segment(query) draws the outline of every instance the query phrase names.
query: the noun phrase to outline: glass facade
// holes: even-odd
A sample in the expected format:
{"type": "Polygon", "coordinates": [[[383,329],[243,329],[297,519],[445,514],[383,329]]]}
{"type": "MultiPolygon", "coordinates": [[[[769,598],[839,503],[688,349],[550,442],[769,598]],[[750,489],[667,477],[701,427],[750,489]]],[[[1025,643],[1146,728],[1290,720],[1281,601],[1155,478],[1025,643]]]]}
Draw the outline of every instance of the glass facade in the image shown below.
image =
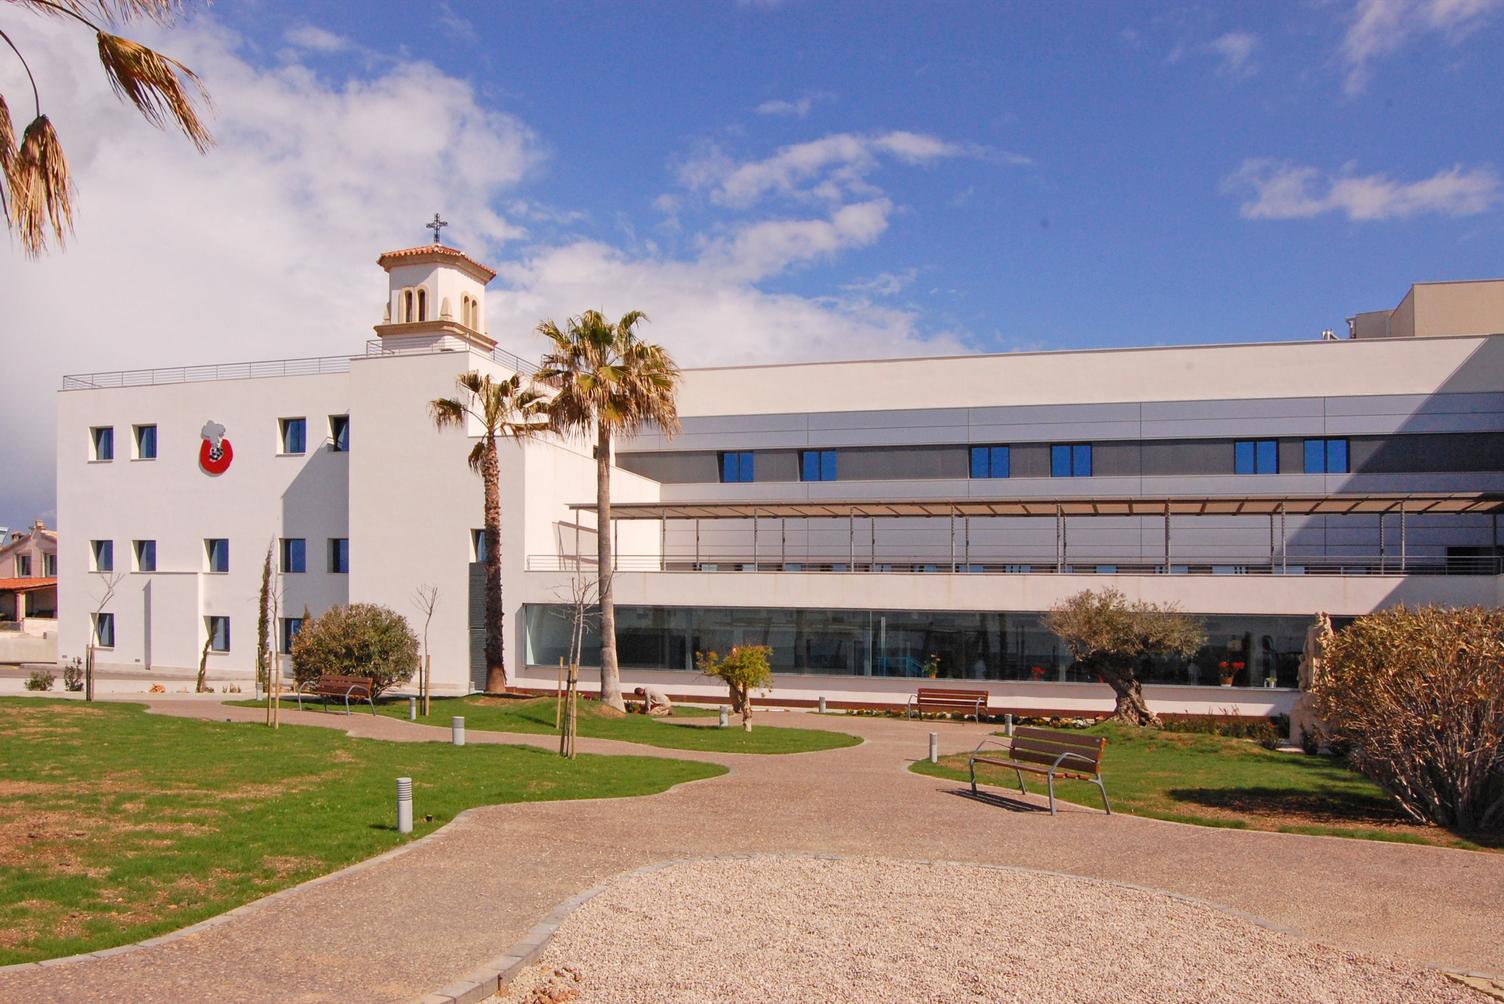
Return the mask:
{"type": "Polygon", "coordinates": [[[1058,444],[1051,447],[1051,477],[1090,477],[1092,473],[1092,444],[1058,444]]]}
{"type": "Polygon", "coordinates": [[[1278,474],[1278,444],[1276,440],[1235,441],[1235,473],[1240,475],[1257,474],[1278,474]]]}
{"type": "MultiPolygon", "coordinates": [[[[1041,613],[868,610],[616,606],[619,661],[623,669],[692,670],[694,652],[725,651],[737,643],[770,645],[775,674],[898,677],[921,677],[923,664],[933,655],[939,660],[939,679],[1064,682],[1096,682],[1043,625],[1041,613]]],[[[1221,615],[1203,617],[1208,643],[1190,659],[1149,660],[1140,677],[1150,683],[1217,685],[1227,675],[1235,687],[1295,687],[1308,618],[1295,616],[1221,615]]],[[[568,656],[572,606],[532,603],[525,607],[528,664],[553,667],[568,656]]],[[[587,627],[582,664],[599,665],[599,640],[594,628],[587,627]]]]}
{"type": "Polygon", "coordinates": [[[726,452],[721,455],[722,462],[721,479],[722,483],[737,483],[754,481],[754,452],[726,452]]]}
{"type": "Polygon", "coordinates": [[[837,476],[837,451],[827,450],[825,451],[802,451],[801,456],[801,481],[835,481],[837,476]]]}
{"type": "Polygon", "coordinates": [[[970,475],[972,479],[1006,478],[1010,477],[1010,451],[1008,446],[998,446],[986,447],[971,447],[970,475]]]}

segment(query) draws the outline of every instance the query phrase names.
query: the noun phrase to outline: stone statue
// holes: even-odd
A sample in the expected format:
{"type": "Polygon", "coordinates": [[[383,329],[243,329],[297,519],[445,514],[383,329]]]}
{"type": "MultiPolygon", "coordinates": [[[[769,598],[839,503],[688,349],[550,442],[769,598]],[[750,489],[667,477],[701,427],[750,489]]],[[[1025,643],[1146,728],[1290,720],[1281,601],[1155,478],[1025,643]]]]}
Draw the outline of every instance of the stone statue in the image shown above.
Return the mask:
{"type": "Polygon", "coordinates": [[[1324,612],[1318,612],[1306,635],[1298,675],[1299,689],[1303,692],[1309,692],[1322,682],[1325,652],[1334,635],[1329,616],[1324,612]]]}

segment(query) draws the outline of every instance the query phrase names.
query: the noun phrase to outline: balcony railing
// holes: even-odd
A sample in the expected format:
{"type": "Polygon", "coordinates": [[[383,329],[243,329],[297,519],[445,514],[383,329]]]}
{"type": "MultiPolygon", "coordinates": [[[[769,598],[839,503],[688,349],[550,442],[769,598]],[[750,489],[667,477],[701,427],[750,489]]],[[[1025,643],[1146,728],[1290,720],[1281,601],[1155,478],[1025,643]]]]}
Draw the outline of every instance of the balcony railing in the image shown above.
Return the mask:
{"type": "MultiPolygon", "coordinates": [[[[698,556],[618,555],[614,561],[618,572],[807,572],[1008,574],[1226,575],[1357,576],[1386,575],[1504,575],[1504,556],[1409,556],[1403,561],[1392,555],[1289,557],[1285,562],[1239,558],[1175,560],[1168,567],[1161,561],[1117,557],[1073,558],[1065,565],[1030,558],[973,560],[969,565],[926,557],[901,559],[884,557],[879,563],[861,559],[853,563],[844,558],[814,557],[798,561],[756,560],[745,554],[705,555],[698,556]]],[[[526,569],[531,572],[594,573],[598,561],[592,556],[556,555],[528,555],[526,569]]]]}
{"type": "Polygon", "coordinates": [[[333,356],[223,364],[145,369],[66,375],[63,380],[63,390],[99,389],[288,376],[345,373],[350,369],[350,356],[333,356]]]}
{"type": "MultiPolygon", "coordinates": [[[[496,362],[524,376],[530,376],[537,372],[537,366],[506,350],[499,348],[494,348],[488,353],[471,346],[470,351],[487,356],[496,362]]],[[[373,339],[366,342],[366,356],[423,355],[449,351],[454,351],[434,346],[429,346],[410,348],[394,348],[384,345],[380,339],[373,339]]]]}

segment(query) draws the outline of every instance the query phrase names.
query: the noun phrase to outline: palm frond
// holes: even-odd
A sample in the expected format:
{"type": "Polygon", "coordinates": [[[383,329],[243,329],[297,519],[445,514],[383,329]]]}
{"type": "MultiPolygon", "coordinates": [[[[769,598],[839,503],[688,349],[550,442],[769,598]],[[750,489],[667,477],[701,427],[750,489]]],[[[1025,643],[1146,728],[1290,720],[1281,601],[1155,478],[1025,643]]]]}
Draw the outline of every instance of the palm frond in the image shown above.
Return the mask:
{"type": "Polygon", "coordinates": [[[0,214],[9,226],[11,219],[9,197],[10,179],[12,175],[16,153],[14,126],[4,97],[0,94],[0,214]]]}
{"type": "Polygon", "coordinates": [[[199,119],[184,83],[185,79],[196,87],[202,100],[207,104],[210,98],[197,76],[179,62],[132,41],[101,31],[97,35],[100,60],[117,95],[132,102],[149,122],[161,128],[174,121],[202,154],[214,141],[199,119]]]}
{"type": "Polygon", "coordinates": [[[482,473],[486,453],[487,441],[483,437],[475,444],[467,458],[467,464],[473,472],[478,474],[482,473]]]}
{"type": "Polygon", "coordinates": [[[68,167],[55,131],[47,116],[38,117],[28,125],[14,160],[10,177],[11,216],[20,233],[22,244],[28,256],[36,257],[47,247],[47,227],[53,230],[61,247],[65,241],[65,231],[72,231],[71,182],[68,167]]]}
{"type": "Polygon", "coordinates": [[[71,16],[99,30],[94,21],[119,22],[144,19],[162,24],[171,24],[185,12],[185,4],[179,0],[11,0],[36,11],[54,16],[71,16]]]}
{"type": "Polygon", "coordinates": [[[429,402],[429,412],[434,421],[437,428],[441,430],[447,427],[453,426],[464,427],[469,413],[466,404],[456,399],[439,399],[429,402]]]}

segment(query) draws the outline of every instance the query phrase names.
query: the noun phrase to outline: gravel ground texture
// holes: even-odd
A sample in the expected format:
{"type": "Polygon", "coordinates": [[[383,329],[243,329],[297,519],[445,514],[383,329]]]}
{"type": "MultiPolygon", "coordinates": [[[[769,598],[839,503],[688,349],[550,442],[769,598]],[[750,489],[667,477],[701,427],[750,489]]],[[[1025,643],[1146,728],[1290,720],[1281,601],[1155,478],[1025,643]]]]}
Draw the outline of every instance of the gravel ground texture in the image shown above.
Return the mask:
{"type": "Polygon", "coordinates": [[[796,856],[686,862],[622,877],[580,907],[560,927],[537,964],[524,968],[493,1002],[500,1004],[668,1004],[672,1002],[1038,1002],[1285,1002],[1346,1004],[1479,1003],[1488,999],[1437,972],[1365,954],[1341,951],[1267,929],[1231,914],[1160,894],[1097,881],[972,866],[869,859],[833,860],[796,856]]]}

